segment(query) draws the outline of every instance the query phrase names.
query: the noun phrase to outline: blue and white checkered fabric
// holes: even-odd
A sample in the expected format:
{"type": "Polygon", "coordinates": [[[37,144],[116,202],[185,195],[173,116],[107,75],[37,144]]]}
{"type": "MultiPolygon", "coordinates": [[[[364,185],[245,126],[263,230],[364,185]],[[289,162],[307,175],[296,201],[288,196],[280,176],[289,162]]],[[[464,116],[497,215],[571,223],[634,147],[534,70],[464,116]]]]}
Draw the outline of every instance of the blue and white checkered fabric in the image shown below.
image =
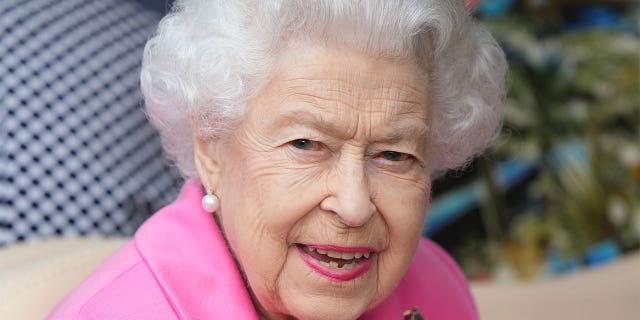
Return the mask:
{"type": "Polygon", "coordinates": [[[148,10],[134,2],[122,0],[1,0],[0,5],[0,246],[24,240],[62,235],[129,235],[153,212],[173,199],[181,183],[177,171],[167,166],[157,134],[144,115],[138,80],[143,45],[157,25],[159,14],[148,10]]]}

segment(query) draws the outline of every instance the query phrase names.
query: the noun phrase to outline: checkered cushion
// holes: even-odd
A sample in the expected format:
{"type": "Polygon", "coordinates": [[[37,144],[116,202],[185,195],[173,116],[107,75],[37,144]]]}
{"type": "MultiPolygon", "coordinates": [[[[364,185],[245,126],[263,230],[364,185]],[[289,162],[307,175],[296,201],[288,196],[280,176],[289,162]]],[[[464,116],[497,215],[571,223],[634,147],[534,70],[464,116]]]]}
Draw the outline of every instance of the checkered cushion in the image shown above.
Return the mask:
{"type": "Polygon", "coordinates": [[[147,121],[142,109],[142,100],[138,85],[139,67],[144,43],[156,26],[160,15],[131,1],[119,0],[1,0],[0,8],[0,246],[23,240],[61,235],[93,234],[108,235],[130,235],[150,214],[175,197],[181,182],[177,171],[167,166],[157,134],[147,121]]]}

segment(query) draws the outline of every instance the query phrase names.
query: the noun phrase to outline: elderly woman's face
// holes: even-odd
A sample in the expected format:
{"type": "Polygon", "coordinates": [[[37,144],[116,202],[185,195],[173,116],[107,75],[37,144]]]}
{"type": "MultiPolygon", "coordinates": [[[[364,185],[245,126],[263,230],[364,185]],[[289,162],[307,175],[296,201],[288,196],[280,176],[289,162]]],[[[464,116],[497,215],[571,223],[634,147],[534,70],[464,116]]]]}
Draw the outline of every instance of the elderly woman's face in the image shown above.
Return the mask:
{"type": "Polygon", "coordinates": [[[423,79],[418,74],[416,64],[385,59],[374,59],[351,52],[309,47],[290,50],[274,77],[250,104],[246,115],[232,137],[216,142],[197,142],[199,171],[203,182],[209,185],[221,199],[220,219],[230,246],[246,276],[249,285],[261,308],[274,318],[288,315],[303,319],[353,319],[386,297],[404,274],[415,252],[428,203],[430,184],[428,165],[428,100],[423,79]]]}

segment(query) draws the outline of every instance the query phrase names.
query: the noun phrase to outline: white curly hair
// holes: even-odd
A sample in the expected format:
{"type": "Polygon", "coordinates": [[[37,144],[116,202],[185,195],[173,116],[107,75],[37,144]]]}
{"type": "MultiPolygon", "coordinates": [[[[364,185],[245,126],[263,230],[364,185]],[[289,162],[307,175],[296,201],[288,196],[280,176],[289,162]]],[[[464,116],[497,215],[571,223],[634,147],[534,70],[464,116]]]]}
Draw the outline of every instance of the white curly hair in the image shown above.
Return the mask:
{"type": "Polygon", "coordinates": [[[428,80],[424,84],[431,96],[432,133],[431,168],[433,173],[462,166],[484,149],[495,136],[501,124],[501,106],[505,91],[504,78],[507,66],[503,52],[494,39],[484,28],[473,21],[461,0],[232,0],[176,0],[169,14],[162,19],[156,33],[146,44],[141,73],[141,84],[149,117],[160,133],[168,156],[188,178],[197,176],[190,124],[195,124],[195,134],[202,138],[216,139],[234,130],[244,113],[247,103],[269,79],[281,61],[282,51],[293,43],[312,42],[358,50],[371,56],[417,60],[428,80]]]}

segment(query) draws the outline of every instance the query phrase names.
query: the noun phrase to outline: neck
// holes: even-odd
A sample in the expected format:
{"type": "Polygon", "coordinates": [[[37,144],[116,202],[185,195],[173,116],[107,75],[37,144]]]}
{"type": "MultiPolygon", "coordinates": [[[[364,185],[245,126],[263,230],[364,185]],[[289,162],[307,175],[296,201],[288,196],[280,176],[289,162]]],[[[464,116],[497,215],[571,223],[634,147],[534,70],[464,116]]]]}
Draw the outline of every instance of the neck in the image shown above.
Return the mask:
{"type": "Polygon", "coordinates": [[[271,315],[259,302],[256,296],[250,286],[245,272],[240,263],[234,251],[230,245],[225,233],[222,222],[218,214],[213,213],[213,217],[222,235],[225,242],[225,245],[231,254],[238,271],[239,271],[245,287],[250,296],[252,303],[257,314],[260,320],[283,320],[296,319],[282,315],[278,316],[271,315]]]}

